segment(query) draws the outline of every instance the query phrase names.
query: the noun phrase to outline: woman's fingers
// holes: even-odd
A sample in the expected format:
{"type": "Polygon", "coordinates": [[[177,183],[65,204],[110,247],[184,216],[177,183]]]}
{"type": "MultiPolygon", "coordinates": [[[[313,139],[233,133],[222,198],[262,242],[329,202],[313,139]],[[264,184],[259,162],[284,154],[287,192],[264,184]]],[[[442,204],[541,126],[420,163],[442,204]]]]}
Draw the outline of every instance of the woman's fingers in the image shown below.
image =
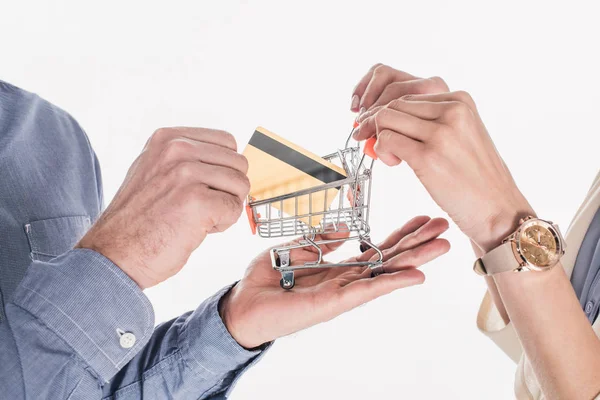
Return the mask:
{"type": "Polygon", "coordinates": [[[374,70],[383,64],[378,63],[372,66],[355,87],[353,91],[351,103],[351,111],[356,112],[360,111],[360,102],[363,95],[373,75],[374,70]]]}
{"type": "Polygon", "coordinates": [[[354,130],[353,135],[354,139],[359,140],[364,140],[377,135],[383,130],[388,129],[399,132],[412,139],[422,141],[431,130],[433,122],[423,119],[418,116],[401,110],[397,110],[390,107],[386,107],[381,109],[376,113],[370,117],[362,121],[358,127],[354,130]]]}
{"type": "Polygon", "coordinates": [[[375,64],[366,74],[355,88],[353,92],[351,107],[352,111],[356,112],[362,109],[368,109],[374,104],[383,92],[389,83],[407,81],[416,79],[416,77],[403,71],[396,70],[386,65],[380,64],[375,64]]]}
{"type": "Polygon", "coordinates": [[[377,106],[369,109],[360,114],[356,119],[356,123],[357,121],[359,125],[360,124],[366,119],[374,115],[379,111],[385,107],[386,106],[377,106]]]}
{"type": "Polygon", "coordinates": [[[370,108],[386,104],[393,100],[401,97],[407,94],[422,94],[446,92],[449,90],[447,85],[444,80],[439,77],[425,78],[420,78],[405,72],[390,67],[382,64],[375,64],[359,82],[353,91],[351,103],[351,111],[356,112],[370,109],[370,108]]]}
{"type": "Polygon", "coordinates": [[[448,91],[448,87],[444,80],[439,77],[431,77],[433,78],[421,79],[417,79],[400,82],[394,82],[387,85],[377,99],[370,108],[380,106],[384,106],[393,100],[398,99],[405,95],[439,93],[448,91]]]}
{"type": "Polygon", "coordinates": [[[373,72],[371,79],[366,88],[364,93],[361,97],[360,105],[360,109],[369,109],[374,104],[384,91],[388,85],[394,82],[402,82],[416,79],[416,77],[405,72],[397,70],[385,65],[379,65],[373,72]]]}
{"type": "Polygon", "coordinates": [[[476,103],[468,92],[464,91],[456,91],[452,92],[447,92],[431,94],[412,94],[404,97],[401,99],[405,102],[413,103],[426,102],[436,103],[449,102],[460,102],[466,104],[473,111],[477,111],[476,103]]]}
{"type": "MultiPolygon", "coordinates": [[[[423,159],[425,146],[432,138],[445,133],[447,129],[444,122],[448,119],[447,115],[462,115],[463,108],[468,109],[465,105],[457,101],[446,102],[414,101],[405,99],[405,98],[393,101],[385,107],[379,109],[368,117],[362,120],[353,133],[353,137],[357,140],[364,140],[376,135],[377,139],[374,150],[384,164],[391,166],[399,164],[402,160],[406,160],[413,169],[418,169],[423,159]],[[449,114],[449,110],[455,112],[449,114]]],[[[426,95],[432,97],[439,95],[426,95]]]]}

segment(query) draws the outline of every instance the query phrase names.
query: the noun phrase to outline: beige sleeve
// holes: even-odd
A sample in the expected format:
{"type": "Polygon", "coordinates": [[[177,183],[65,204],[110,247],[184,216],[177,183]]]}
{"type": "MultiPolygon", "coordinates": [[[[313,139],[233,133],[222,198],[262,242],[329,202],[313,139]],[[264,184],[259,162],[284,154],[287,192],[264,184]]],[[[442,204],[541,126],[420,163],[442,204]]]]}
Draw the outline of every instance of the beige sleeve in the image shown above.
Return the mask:
{"type": "Polygon", "coordinates": [[[486,291],[477,316],[477,325],[478,329],[494,342],[507,355],[516,363],[518,363],[523,352],[520,342],[512,323],[505,324],[492,300],[490,294],[486,291]]]}

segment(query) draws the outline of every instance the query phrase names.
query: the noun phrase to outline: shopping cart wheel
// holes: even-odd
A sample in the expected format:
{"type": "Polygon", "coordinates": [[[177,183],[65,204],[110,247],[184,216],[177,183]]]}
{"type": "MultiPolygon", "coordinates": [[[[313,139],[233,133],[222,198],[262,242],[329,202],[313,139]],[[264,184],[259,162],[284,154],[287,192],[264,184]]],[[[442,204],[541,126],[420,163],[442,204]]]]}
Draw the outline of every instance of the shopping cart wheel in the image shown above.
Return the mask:
{"type": "Polygon", "coordinates": [[[284,289],[288,290],[292,289],[295,285],[295,280],[293,271],[285,271],[287,272],[282,272],[282,277],[280,280],[280,286],[284,289]]]}
{"type": "MultiPolygon", "coordinates": [[[[361,253],[363,253],[370,249],[372,247],[364,241],[360,243],[360,249],[361,253]]],[[[369,242],[370,242],[371,239],[368,237],[364,237],[363,239],[369,242]]]]}
{"type": "Polygon", "coordinates": [[[385,273],[383,266],[380,262],[379,264],[376,265],[371,267],[371,278],[373,278],[385,273]]]}

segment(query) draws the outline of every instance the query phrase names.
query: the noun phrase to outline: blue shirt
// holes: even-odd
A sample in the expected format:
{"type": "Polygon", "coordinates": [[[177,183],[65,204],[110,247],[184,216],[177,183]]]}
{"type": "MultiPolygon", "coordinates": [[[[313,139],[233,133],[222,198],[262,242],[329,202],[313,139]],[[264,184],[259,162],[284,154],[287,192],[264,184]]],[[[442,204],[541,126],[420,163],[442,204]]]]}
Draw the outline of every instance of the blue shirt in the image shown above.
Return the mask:
{"type": "Polygon", "coordinates": [[[0,305],[0,399],[182,399],[224,399],[242,372],[259,359],[260,351],[249,351],[239,346],[229,334],[218,313],[218,301],[230,288],[225,288],[192,311],[154,328],[153,307],[138,286],[119,268],[100,254],[90,250],[72,248],[101,213],[102,205],[102,187],[98,162],[86,136],[78,124],[66,113],[35,95],[0,81],[0,305]]]}
{"type": "Polygon", "coordinates": [[[579,250],[571,278],[571,282],[583,309],[589,321],[593,324],[598,315],[600,306],[600,208],[592,220],[579,250]]]}

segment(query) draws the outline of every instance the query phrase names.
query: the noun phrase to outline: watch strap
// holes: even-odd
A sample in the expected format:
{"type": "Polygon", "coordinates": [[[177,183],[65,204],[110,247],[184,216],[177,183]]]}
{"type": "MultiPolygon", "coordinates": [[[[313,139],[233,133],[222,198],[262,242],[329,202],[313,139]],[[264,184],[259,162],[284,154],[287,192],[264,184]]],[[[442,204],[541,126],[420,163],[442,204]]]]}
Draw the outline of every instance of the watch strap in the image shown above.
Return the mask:
{"type": "Polygon", "coordinates": [[[506,242],[495,248],[484,255],[484,256],[477,260],[474,268],[476,272],[485,275],[492,275],[517,269],[520,265],[515,256],[512,249],[512,241],[506,241],[506,242]]]}

